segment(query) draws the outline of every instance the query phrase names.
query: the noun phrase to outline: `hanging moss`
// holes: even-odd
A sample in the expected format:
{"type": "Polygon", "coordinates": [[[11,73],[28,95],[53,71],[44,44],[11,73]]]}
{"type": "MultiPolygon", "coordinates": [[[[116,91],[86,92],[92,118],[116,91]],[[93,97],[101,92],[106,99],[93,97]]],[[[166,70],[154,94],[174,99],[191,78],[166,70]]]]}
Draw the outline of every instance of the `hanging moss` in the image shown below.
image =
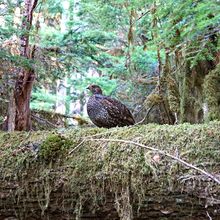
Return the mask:
{"type": "Polygon", "coordinates": [[[172,112],[179,113],[180,111],[180,98],[179,94],[178,87],[174,79],[170,76],[168,76],[166,81],[167,81],[168,100],[170,108],[170,109],[172,112]]]}
{"type": "Polygon", "coordinates": [[[149,107],[150,106],[158,105],[162,103],[163,101],[163,96],[157,93],[151,93],[148,97],[147,95],[146,101],[145,99],[144,105],[149,107]]]}
{"type": "Polygon", "coordinates": [[[204,121],[203,114],[203,104],[204,100],[202,88],[202,84],[204,79],[204,74],[200,73],[195,70],[191,68],[189,62],[186,61],[183,68],[177,74],[177,81],[180,82],[179,87],[180,109],[180,123],[188,122],[193,123],[200,123],[204,121]]]}
{"type": "Polygon", "coordinates": [[[211,120],[220,120],[220,63],[218,66],[205,77],[204,84],[204,91],[205,99],[208,105],[208,119],[211,120]]]}
{"type": "Polygon", "coordinates": [[[189,121],[188,119],[187,121],[187,112],[190,108],[190,79],[190,73],[189,64],[186,63],[185,65],[184,72],[179,73],[182,75],[180,77],[182,78],[180,88],[180,95],[181,93],[180,100],[180,123],[183,123],[189,121]]]}

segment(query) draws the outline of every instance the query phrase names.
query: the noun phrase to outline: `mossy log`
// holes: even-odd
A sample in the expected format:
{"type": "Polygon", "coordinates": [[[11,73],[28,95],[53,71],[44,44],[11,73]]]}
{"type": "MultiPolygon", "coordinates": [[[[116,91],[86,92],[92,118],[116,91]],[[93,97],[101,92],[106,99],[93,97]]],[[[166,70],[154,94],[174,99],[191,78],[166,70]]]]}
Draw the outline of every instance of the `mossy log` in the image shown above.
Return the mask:
{"type": "Polygon", "coordinates": [[[0,219],[42,220],[87,219],[121,219],[125,220],[134,219],[185,219],[189,220],[220,219],[220,122],[213,122],[208,124],[198,125],[183,124],[175,126],[165,125],[160,126],[152,124],[148,125],[109,129],[91,128],[37,132],[30,132],[0,133],[0,219]]]}

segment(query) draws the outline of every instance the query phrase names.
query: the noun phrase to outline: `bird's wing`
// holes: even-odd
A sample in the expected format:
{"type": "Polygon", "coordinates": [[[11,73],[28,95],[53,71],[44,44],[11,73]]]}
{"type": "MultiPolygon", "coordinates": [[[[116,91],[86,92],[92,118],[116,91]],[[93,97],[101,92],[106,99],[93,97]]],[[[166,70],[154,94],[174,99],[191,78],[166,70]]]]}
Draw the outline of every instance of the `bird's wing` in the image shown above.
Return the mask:
{"type": "Polygon", "coordinates": [[[131,113],[127,107],[123,104],[117,100],[113,98],[106,96],[104,96],[100,101],[103,107],[107,110],[109,115],[114,118],[118,120],[117,121],[121,123],[121,125],[133,125],[135,122],[131,113]]]}

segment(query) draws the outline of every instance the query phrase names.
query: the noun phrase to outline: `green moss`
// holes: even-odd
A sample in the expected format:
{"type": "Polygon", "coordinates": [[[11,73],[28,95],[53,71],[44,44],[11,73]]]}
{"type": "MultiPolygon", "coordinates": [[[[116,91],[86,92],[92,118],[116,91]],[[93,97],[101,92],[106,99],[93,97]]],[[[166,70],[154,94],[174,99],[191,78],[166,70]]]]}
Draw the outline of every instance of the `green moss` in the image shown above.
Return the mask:
{"type": "Polygon", "coordinates": [[[46,210],[50,201],[50,191],[60,190],[61,185],[66,192],[73,196],[62,203],[71,202],[74,211],[78,213],[83,205],[90,200],[90,210],[93,210],[106,201],[105,199],[109,192],[114,192],[116,201],[120,197],[128,185],[133,193],[133,201],[141,205],[146,198],[146,195],[165,195],[170,192],[168,189],[184,191],[185,187],[197,185],[204,181],[206,185],[205,190],[209,189],[209,194],[213,189],[216,193],[216,185],[199,173],[180,164],[176,161],[157,152],[135,146],[129,143],[124,143],[114,142],[115,139],[124,140],[129,140],[143,144],[149,147],[157,148],[178,157],[211,173],[218,173],[220,168],[220,153],[219,149],[220,141],[220,122],[213,122],[208,124],[198,125],[183,124],[176,126],[149,124],[129,127],[106,129],[94,128],[76,129],[68,130],[60,134],[56,131],[52,132],[37,132],[32,133],[18,132],[9,134],[7,133],[0,133],[0,178],[0,188],[4,188],[1,184],[5,184],[11,180],[19,182],[19,187],[14,194],[14,199],[17,203],[22,196],[28,196],[23,205],[28,207],[28,198],[38,198],[43,213],[46,210]],[[30,143],[39,143],[40,151],[36,152],[29,148],[30,143]],[[181,181],[185,176],[187,180],[181,181]],[[103,139],[112,139],[108,141],[103,139]]]}
{"type": "Polygon", "coordinates": [[[72,143],[71,141],[65,138],[58,134],[50,134],[43,142],[40,147],[40,151],[39,153],[41,158],[45,159],[46,160],[54,160],[58,157],[60,157],[64,155],[66,150],[69,148],[72,143]]]}
{"type": "Polygon", "coordinates": [[[163,102],[163,98],[162,95],[155,93],[153,93],[149,95],[146,99],[144,104],[146,105],[144,106],[149,106],[158,105],[162,103],[163,102]]]}
{"type": "Polygon", "coordinates": [[[179,69],[175,75],[177,80],[178,83],[179,81],[178,87],[179,93],[175,92],[175,88],[173,88],[172,81],[170,86],[173,91],[174,97],[173,96],[171,92],[171,103],[173,102],[174,104],[173,109],[179,109],[180,114],[178,116],[180,124],[181,123],[189,122],[190,123],[199,123],[204,122],[203,113],[203,108],[204,98],[203,93],[202,86],[204,79],[204,74],[198,70],[194,68],[191,68],[190,65],[189,61],[185,61],[184,65],[179,69]],[[176,94],[179,94],[179,107],[178,104],[178,97],[175,97],[176,94]]]}
{"type": "Polygon", "coordinates": [[[167,86],[168,94],[168,98],[170,109],[172,112],[179,113],[180,111],[180,98],[177,84],[174,79],[170,76],[168,77],[167,78],[167,86]]]}
{"type": "Polygon", "coordinates": [[[208,105],[208,119],[212,121],[213,120],[220,120],[220,63],[218,66],[205,77],[204,84],[204,89],[205,99],[208,105]]]}
{"type": "Polygon", "coordinates": [[[180,88],[180,95],[181,93],[180,100],[180,123],[183,123],[189,121],[188,119],[187,121],[187,113],[190,107],[190,102],[189,97],[190,99],[190,92],[189,94],[190,88],[190,80],[191,80],[190,76],[190,72],[188,64],[186,62],[184,72],[180,73],[182,74],[181,78],[182,77],[180,88]]]}

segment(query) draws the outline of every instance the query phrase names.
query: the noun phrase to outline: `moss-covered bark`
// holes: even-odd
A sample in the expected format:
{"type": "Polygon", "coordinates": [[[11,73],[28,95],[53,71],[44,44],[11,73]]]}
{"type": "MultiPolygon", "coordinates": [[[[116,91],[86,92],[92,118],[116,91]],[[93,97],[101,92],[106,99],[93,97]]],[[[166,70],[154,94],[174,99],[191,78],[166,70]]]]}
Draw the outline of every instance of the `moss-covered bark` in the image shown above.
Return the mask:
{"type": "Polygon", "coordinates": [[[205,77],[204,85],[204,89],[205,99],[208,105],[208,119],[211,120],[220,120],[220,63],[218,66],[205,77]]]}
{"type": "Polygon", "coordinates": [[[101,129],[97,128],[68,130],[64,133],[58,131],[26,133],[0,133],[0,219],[13,216],[17,219],[92,219],[92,216],[96,219],[208,219],[208,215],[215,219],[220,218],[220,185],[201,173],[182,164],[161,153],[136,146],[131,143],[120,143],[105,139],[131,140],[162,151],[180,158],[210,173],[219,179],[220,161],[220,123],[211,123],[204,125],[193,125],[185,124],[177,126],[157,125],[136,126],[125,128],[101,129]]]}

